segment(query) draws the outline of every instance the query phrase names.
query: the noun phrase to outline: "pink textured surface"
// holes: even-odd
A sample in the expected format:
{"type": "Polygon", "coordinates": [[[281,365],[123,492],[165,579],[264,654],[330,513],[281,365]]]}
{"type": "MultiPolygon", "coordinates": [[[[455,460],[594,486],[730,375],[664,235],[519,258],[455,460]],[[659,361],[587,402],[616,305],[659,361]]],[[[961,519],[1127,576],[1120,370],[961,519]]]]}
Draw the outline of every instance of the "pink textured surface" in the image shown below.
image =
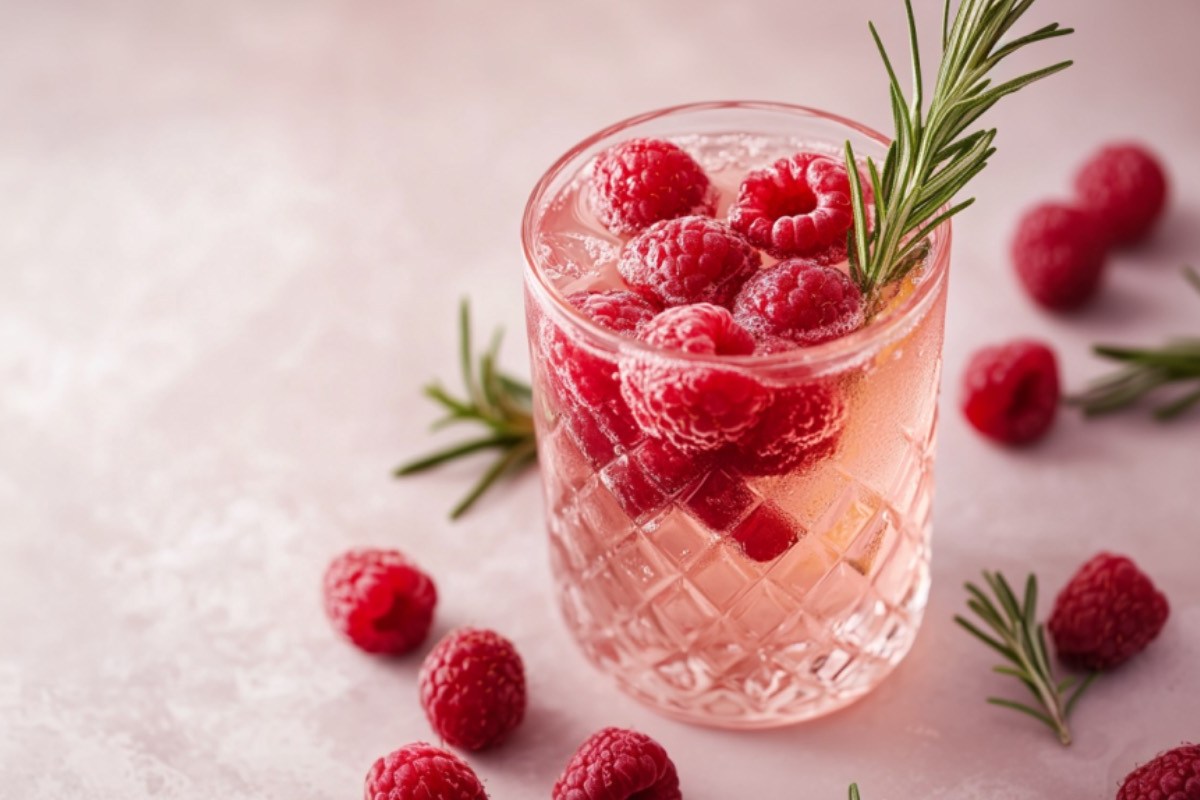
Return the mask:
{"type": "MultiPolygon", "coordinates": [[[[415,697],[420,654],[394,662],[371,659],[339,641],[320,613],[320,577],[329,557],[352,544],[393,545],[412,552],[444,591],[434,637],[461,623],[494,627],[514,640],[528,664],[531,704],[527,721],[505,748],[471,759],[494,798],[544,797],[578,743],[605,724],[642,728],[669,750],[689,800],[841,796],[852,779],[874,800],[1111,796],[1129,768],[1186,739],[1196,740],[1196,664],[1200,657],[1199,538],[1194,484],[1200,415],[1164,428],[1138,416],[1088,424],[1068,413],[1044,445],[1018,453],[993,448],[970,432],[955,410],[958,376],[971,349],[1020,334],[1054,341],[1071,388],[1105,368],[1085,352],[1094,339],[1143,342],[1200,330],[1200,302],[1183,290],[1175,267],[1200,253],[1200,108],[1193,91],[1199,4],[1069,0],[1036,5],[1030,28],[1056,18],[1081,32],[1048,48],[1077,58],[1075,69],[1002,104],[994,116],[1000,151],[973,189],[981,199],[957,227],[950,303],[931,606],[912,656],[877,693],[848,711],[797,729],[747,736],[693,729],[654,717],[598,679],[571,646],[552,608],[538,489],[530,474],[453,527],[443,518],[471,471],[466,466],[401,484],[387,477],[396,459],[427,447],[430,410],[415,390],[432,375],[451,376],[454,303],[469,292],[481,323],[503,322],[511,333],[509,364],[523,361],[517,220],[529,189],[557,154],[603,125],[635,112],[686,100],[739,96],[811,103],[884,128],[889,122],[882,74],[864,24],[872,16],[898,53],[904,48],[900,2],[715,4],[313,2],[2,1],[0,37],[0,579],[0,798],[249,798],[354,796],[374,758],[430,734],[415,697]],[[1158,643],[1094,689],[1076,713],[1077,744],[1065,751],[1031,722],[981,702],[1011,687],[988,671],[993,659],[949,622],[962,603],[961,583],[983,567],[1040,572],[1048,596],[1098,549],[1129,553],[1171,598],[1173,615],[1158,643]],[[1072,172],[1097,143],[1142,137],[1164,156],[1175,182],[1170,214],[1147,248],[1117,255],[1098,303],[1070,319],[1044,315],[1026,301],[1007,264],[1007,241],[1019,210],[1041,197],[1066,194],[1072,172]]],[[[936,10],[920,9],[928,32],[937,29],[936,10]]]]}

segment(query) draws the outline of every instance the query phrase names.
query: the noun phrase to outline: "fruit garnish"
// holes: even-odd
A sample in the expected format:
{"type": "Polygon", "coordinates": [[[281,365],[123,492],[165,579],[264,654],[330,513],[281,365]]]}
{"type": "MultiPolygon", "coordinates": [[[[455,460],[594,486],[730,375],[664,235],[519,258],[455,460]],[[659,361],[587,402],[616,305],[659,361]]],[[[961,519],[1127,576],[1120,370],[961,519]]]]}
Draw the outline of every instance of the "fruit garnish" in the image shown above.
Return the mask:
{"type": "Polygon", "coordinates": [[[912,97],[906,100],[892,62],[873,23],[869,26],[889,77],[895,135],[882,166],[868,158],[866,162],[872,198],[868,200],[851,143],[846,143],[845,160],[850,177],[854,223],[850,245],[851,274],[866,296],[874,297],[879,288],[899,279],[920,263],[927,238],[940,224],[970,206],[973,199],[949,205],[957,193],[985,167],[994,150],[995,129],[967,130],[1000,99],[1071,65],[1067,60],[994,85],[988,75],[1005,59],[1028,45],[1074,32],[1055,23],[1006,42],[1001,41],[1033,4],[1034,0],[962,0],[952,18],[950,0],[945,1],[942,28],[942,58],[927,110],[917,30],[911,0],[905,0],[912,58],[912,97]],[[874,215],[868,213],[867,202],[873,203],[874,215]]]}
{"type": "Polygon", "coordinates": [[[1081,567],[1056,598],[1048,626],[1059,659],[1070,666],[1088,670],[1104,670],[1114,668],[1144,650],[1160,633],[1169,615],[1169,605],[1165,596],[1130,558],[1101,552],[1081,567]]]}
{"type": "MultiPolygon", "coordinates": [[[[1067,403],[1079,407],[1086,416],[1097,416],[1131,408],[1144,398],[1165,387],[1180,384],[1194,384],[1191,388],[1156,409],[1153,416],[1162,421],[1174,419],[1200,403],[1200,338],[1187,338],[1171,341],[1159,348],[1137,348],[1097,344],[1093,349],[1097,355],[1124,364],[1123,368],[1094,382],[1087,390],[1067,398],[1067,403]]],[[[1200,292],[1200,273],[1188,266],[1183,273],[1191,285],[1200,292]]]]}
{"type": "Polygon", "coordinates": [[[675,766],[663,747],[649,736],[632,730],[609,727],[597,732],[580,745],[551,791],[552,800],[632,800],[637,797],[658,800],[682,800],[675,766]]]}
{"type": "Polygon", "coordinates": [[[962,406],[964,415],[976,430],[997,442],[1014,445],[1027,444],[1042,438],[1052,426],[1057,414],[1060,397],[1059,375],[1056,357],[1047,345],[1032,340],[1017,340],[982,349],[973,354],[964,372],[962,406]]]}
{"type": "MultiPolygon", "coordinates": [[[[622,392],[638,424],[651,435],[684,450],[712,450],[734,441],[753,426],[771,398],[771,391],[755,378],[741,370],[698,363],[688,363],[655,354],[637,353],[622,358],[620,368],[622,392]]],[[[748,332],[735,322],[727,308],[706,303],[669,308],[644,327],[642,337],[647,344],[664,351],[703,356],[732,356],[751,355],[755,343],[748,332]]]]}
{"type": "Polygon", "coordinates": [[[749,173],[740,186],[737,198],[729,212],[730,225],[755,246],[778,258],[801,256],[816,259],[825,264],[841,261],[845,256],[846,233],[853,223],[850,184],[845,166],[837,160],[821,154],[802,152],[749,173]]]}
{"type": "Polygon", "coordinates": [[[669,306],[703,302],[725,305],[731,303],[743,283],[761,267],[762,256],[725,223],[705,217],[689,216],[655,224],[628,242],[622,251],[618,266],[621,275],[634,290],[656,302],[669,306]]]}
{"type": "Polygon", "coordinates": [[[1138,767],[1129,773],[1122,782],[1116,800],[1200,800],[1200,745],[1186,744],[1160,754],[1149,762],[1138,767]]]}
{"type": "Polygon", "coordinates": [[[397,655],[412,651],[425,641],[431,626],[437,601],[436,587],[432,579],[399,551],[386,549],[360,548],[343,553],[330,563],[323,578],[323,597],[326,613],[333,626],[355,645],[366,652],[397,655]]]}
{"type": "Polygon", "coordinates": [[[527,704],[526,680],[523,661],[512,642],[493,631],[485,629],[459,628],[446,635],[426,657],[419,675],[421,705],[432,728],[445,743],[466,750],[480,750],[502,743],[523,721],[527,704]]]}
{"type": "Polygon", "coordinates": [[[1168,190],[1168,184],[1164,170],[1156,157],[1143,146],[1131,143],[1109,144],[1090,158],[1075,176],[1075,188],[1081,203],[1093,210],[1100,218],[1112,244],[1130,244],[1142,240],[1151,232],[1165,208],[1168,190]]]}
{"type": "Polygon", "coordinates": [[[622,142],[603,152],[597,158],[591,180],[593,209],[605,227],[616,234],[632,234],[660,221],[691,214],[713,214],[714,203],[710,193],[710,181],[699,164],[677,145],[663,140],[639,138],[622,142]]]}
{"type": "Polygon", "coordinates": [[[1106,257],[1106,242],[1104,230],[1099,218],[1091,211],[1059,203],[1050,202],[1037,205],[1022,214],[1012,243],[1011,252],[1015,271],[1026,292],[1038,303],[1047,309],[1064,311],[1081,307],[1095,295],[1101,283],[1106,257]]]}
{"type": "Polygon", "coordinates": [[[861,326],[864,320],[862,293],[845,273],[835,268],[799,258],[786,260],[759,271],[743,285],[733,305],[735,319],[761,342],[783,339],[800,346],[816,345],[845,335],[861,326]]]}
{"type": "Polygon", "coordinates": [[[414,742],[376,760],[365,779],[364,797],[373,799],[406,800],[411,798],[436,797],[440,800],[488,800],[488,796],[478,777],[468,764],[453,753],[423,742],[414,742]]]}
{"type": "Polygon", "coordinates": [[[1081,679],[1073,676],[1060,680],[1056,679],[1047,652],[1044,626],[1036,622],[1038,588],[1036,577],[1032,574],[1027,577],[1023,601],[1019,601],[1003,575],[984,571],[983,576],[995,599],[969,581],[965,587],[970,596],[966,604],[993,633],[986,633],[962,615],[956,615],[954,619],[959,625],[1003,657],[1008,663],[994,667],[995,672],[1018,679],[1034,697],[1037,707],[1007,698],[989,697],[986,702],[1026,714],[1042,722],[1054,731],[1063,745],[1069,745],[1072,738],[1066,721],[1078,700],[1095,678],[1096,672],[1081,679]]]}
{"type": "Polygon", "coordinates": [[[480,356],[477,367],[473,351],[468,303],[464,300],[460,308],[460,363],[466,398],[452,396],[437,382],[427,385],[423,392],[446,411],[446,415],[433,424],[435,430],[458,422],[482,425],[489,433],[406,463],[396,468],[393,475],[399,477],[417,474],[449,462],[486,450],[498,450],[499,456],[470,491],[452,510],[451,519],[457,519],[502,477],[519,471],[537,460],[532,413],[532,398],[530,386],[500,370],[498,360],[502,331],[497,330],[488,349],[480,356]]]}

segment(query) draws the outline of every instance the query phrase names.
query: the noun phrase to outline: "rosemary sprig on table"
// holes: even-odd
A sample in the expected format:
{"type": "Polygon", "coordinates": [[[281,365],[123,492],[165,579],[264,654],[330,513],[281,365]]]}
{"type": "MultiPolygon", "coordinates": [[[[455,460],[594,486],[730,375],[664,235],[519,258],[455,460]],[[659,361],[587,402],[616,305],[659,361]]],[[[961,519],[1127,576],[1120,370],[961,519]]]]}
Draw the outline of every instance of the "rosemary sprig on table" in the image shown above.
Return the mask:
{"type": "MultiPolygon", "coordinates": [[[[1194,384],[1181,394],[1157,408],[1154,413],[1156,418],[1163,421],[1174,419],[1200,403],[1200,338],[1174,340],[1157,349],[1098,345],[1092,349],[1097,355],[1124,364],[1123,368],[1094,382],[1088,389],[1067,399],[1068,404],[1080,407],[1085,415],[1096,416],[1123,410],[1133,406],[1145,397],[1168,385],[1194,384]]],[[[1200,293],[1200,273],[1188,266],[1183,272],[1190,284],[1200,293]]]]}
{"type": "Polygon", "coordinates": [[[912,98],[906,101],[893,64],[873,23],[869,27],[888,74],[895,135],[881,168],[869,157],[866,166],[873,195],[874,228],[870,223],[863,186],[852,146],[847,140],[845,154],[850,180],[855,224],[850,234],[851,274],[865,295],[900,278],[920,262],[926,238],[936,227],[972,204],[973,198],[949,206],[956,194],[985,167],[994,149],[995,129],[980,129],[968,134],[967,129],[1003,97],[1071,65],[1067,60],[994,85],[988,76],[1000,62],[1030,44],[1073,33],[1055,23],[1002,44],[1003,37],[1029,9],[1035,0],[962,0],[951,22],[950,0],[945,0],[942,29],[942,58],[927,110],[917,30],[911,0],[905,0],[912,58],[912,98]]]}
{"type": "Polygon", "coordinates": [[[859,790],[856,784],[851,784],[849,788],[849,800],[860,800],[859,790]]]}
{"type": "Polygon", "coordinates": [[[518,471],[536,460],[536,448],[531,408],[531,390],[529,385],[501,371],[497,364],[503,331],[497,330],[488,348],[478,360],[477,374],[472,342],[469,304],[464,300],[459,310],[461,372],[467,398],[461,399],[449,394],[437,381],[425,387],[425,394],[443,408],[447,414],[433,424],[435,430],[457,423],[473,423],[485,427],[487,433],[399,466],[393,473],[398,477],[415,474],[484,450],[499,450],[499,455],[471,490],[450,513],[454,520],[464,513],[502,476],[518,471]]]}
{"type": "Polygon", "coordinates": [[[1065,746],[1072,742],[1067,719],[1079,698],[1097,676],[1095,672],[1080,680],[1072,676],[1059,681],[1055,677],[1048,657],[1043,626],[1036,622],[1038,588],[1036,578],[1031,574],[1027,579],[1023,602],[1019,602],[1003,574],[984,572],[983,576],[996,601],[969,581],[965,587],[970,596],[967,605],[995,634],[990,635],[962,616],[955,616],[955,621],[974,636],[1000,654],[1009,663],[994,667],[995,672],[1017,678],[1033,695],[1038,707],[1005,698],[989,697],[988,703],[1025,713],[1050,727],[1065,746]]]}

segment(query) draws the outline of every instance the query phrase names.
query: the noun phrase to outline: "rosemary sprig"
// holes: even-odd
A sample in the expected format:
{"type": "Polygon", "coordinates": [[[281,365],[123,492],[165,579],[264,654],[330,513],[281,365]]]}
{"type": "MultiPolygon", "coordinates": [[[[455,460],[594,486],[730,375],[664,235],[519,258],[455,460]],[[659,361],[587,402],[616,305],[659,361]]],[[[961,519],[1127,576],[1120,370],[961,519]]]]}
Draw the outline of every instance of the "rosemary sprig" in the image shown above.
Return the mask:
{"type": "Polygon", "coordinates": [[[397,477],[415,474],[484,450],[499,450],[499,456],[470,491],[452,510],[451,518],[456,520],[505,474],[514,473],[537,460],[531,408],[531,391],[529,385],[501,371],[497,365],[503,331],[497,330],[489,346],[479,359],[477,374],[472,342],[469,306],[465,299],[460,306],[460,365],[467,398],[461,399],[450,394],[436,382],[425,387],[424,393],[447,412],[432,425],[435,430],[457,423],[475,423],[483,426],[488,433],[406,463],[396,468],[393,474],[397,477]]]}
{"type": "Polygon", "coordinates": [[[961,0],[951,22],[950,0],[945,0],[942,30],[942,58],[929,103],[925,109],[925,86],[912,1],[905,0],[912,62],[912,98],[906,100],[893,64],[873,23],[869,27],[888,74],[895,135],[882,166],[867,158],[867,171],[874,198],[874,228],[870,227],[864,192],[852,145],[847,141],[844,152],[850,179],[855,224],[849,235],[852,276],[866,295],[900,278],[920,262],[919,249],[936,226],[973,204],[973,198],[950,206],[955,195],[985,167],[994,149],[995,129],[966,130],[1003,97],[1071,65],[1067,60],[994,85],[988,76],[1004,59],[1030,44],[1070,34],[1074,31],[1054,23],[1002,44],[1005,35],[1029,9],[1035,0],[961,0]]]}
{"type": "Polygon", "coordinates": [[[859,791],[857,784],[851,784],[849,788],[849,800],[860,800],[860,796],[859,791]]]}
{"type": "MultiPolygon", "coordinates": [[[[1097,416],[1127,409],[1164,386],[1193,382],[1193,386],[1155,410],[1154,416],[1163,422],[1174,419],[1200,403],[1200,339],[1177,339],[1158,349],[1097,345],[1092,349],[1097,355],[1124,364],[1123,368],[1096,381],[1084,392],[1067,398],[1067,403],[1079,407],[1086,416],[1097,416]]],[[[1200,293],[1200,273],[1190,267],[1184,267],[1184,277],[1200,293]]]]}
{"type": "Polygon", "coordinates": [[[966,605],[995,633],[990,635],[962,616],[955,616],[955,621],[974,636],[1000,654],[1009,664],[997,665],[993,671],[1018,679],[1034,696],[1039,708],[1006,698],[988,697],[988,703],[1022,712],[1040,721],[1055,731],[1063,745],[1069,745],[1072,739],[1066,721],[1079,698],[1097,676],[1093,673],[1080,680],[1072,676],[1059,681],[1055,677],[1048,658],[1043,625],[1036,623],[1036,612],[1038,591],[1036,578],[1032,574],[1027,578],[1023,602],[1019,602],[1003,574],[984,572],[983,576],[996,601],[969,581],[965,587],[970,596],[966,605]]]}

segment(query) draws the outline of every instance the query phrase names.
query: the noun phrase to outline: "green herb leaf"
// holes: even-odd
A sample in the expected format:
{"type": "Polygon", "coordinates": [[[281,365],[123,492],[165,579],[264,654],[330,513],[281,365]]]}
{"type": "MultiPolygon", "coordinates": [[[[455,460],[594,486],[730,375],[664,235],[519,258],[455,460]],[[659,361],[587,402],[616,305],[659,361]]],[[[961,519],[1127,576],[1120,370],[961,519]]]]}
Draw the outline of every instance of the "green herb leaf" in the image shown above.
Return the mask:
{"type": "Polygon", "coordinates": [[[894,140],[887,153],[881,173],[872,158],[866,164],[876,198],[875,226],[871,228],[852,147],[847,144],[845,156],[851,179],[854,231],[850,239],[852,277],[866,295],[874,297],[879,288],[903,277],[922,261],[911,257],[938,226],[970,206],[972,199],[952,204],[953,197],[984,168],[994,151],[995,130],[980,130],[964,135],[968,128],[1002,98],[1070,66],[1071,61],[1063,61],[993,85],[988,75],[1007,57],[1031,44],[1073,33],[1055,23],[1002,44],[1002,38],[1032,5],[1034,0],[962,0],[952,17],[950,0],[945,1],[942,24],[942,58],[927,109],[917,27],[911,0],[905,0],[912,66],[912,98],[906,100],[891,59],[873,23],[868,26],[887,74],[895,128],[894,140]]]}
{"type": "Polygon", "coordinates": [[[453,396],[437,383],[426,386],[424,393],[448,413],[433,424],[436,429],[463,422],[479,425],[490,431],[487,435],[466,441],[415,459],[397,467],[393,474],[397,477],[413,475],[485,450],[499,450],[499,454],[472,489],[452,510],[451,518],[456,519],[470,509],[477,500],[503,476],[518,472],[536,461],[536,446],[532,416],[532,393],[529,385],[500,371],[498,365],[502,331],[496,332],[488,348],[476,363],[472,343],[469,304],[464,300],[460,306],[459,323],[460,342],[459,349],[460,366],[466,399],[453,396]]]}

